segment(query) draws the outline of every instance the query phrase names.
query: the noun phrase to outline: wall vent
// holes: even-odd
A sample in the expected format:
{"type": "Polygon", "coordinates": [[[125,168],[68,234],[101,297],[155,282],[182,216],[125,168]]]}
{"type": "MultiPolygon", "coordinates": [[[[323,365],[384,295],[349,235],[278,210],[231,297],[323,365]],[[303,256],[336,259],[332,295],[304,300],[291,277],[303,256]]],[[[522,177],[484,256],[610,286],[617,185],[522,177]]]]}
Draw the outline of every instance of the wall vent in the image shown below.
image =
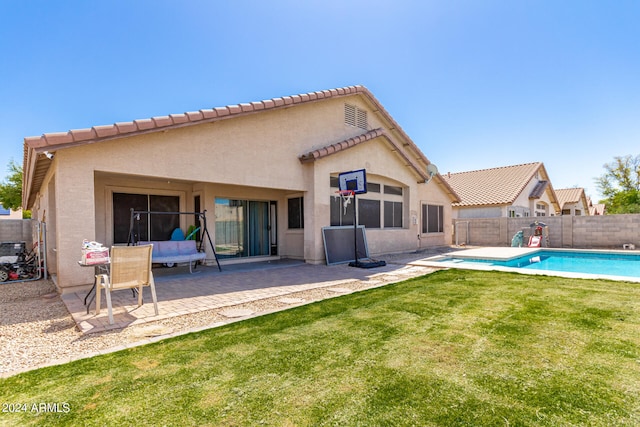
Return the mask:
{"type": "Polygon", "coordinates": [[[356,127],[366,130],[368,129],[367,112],[366,110],[359,109],[358,107],[349,104],[345,104],[345,124],[356,127]]]}

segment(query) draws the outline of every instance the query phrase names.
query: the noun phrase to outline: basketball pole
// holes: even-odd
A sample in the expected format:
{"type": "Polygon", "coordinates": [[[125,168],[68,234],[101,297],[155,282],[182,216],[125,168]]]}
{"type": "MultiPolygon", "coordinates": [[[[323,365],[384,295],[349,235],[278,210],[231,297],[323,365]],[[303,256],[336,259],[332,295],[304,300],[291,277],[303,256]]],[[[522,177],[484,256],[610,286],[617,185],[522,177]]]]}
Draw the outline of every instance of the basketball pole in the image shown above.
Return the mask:
{"type": "Polygon", "coordinates": [[[357,243],[357,229],[356,202],[356,195],[354,191],[353,196],[353,201],[354,207],[353,211],[354,233],[354,266],[358,266],[358,262],[357,243]]]}

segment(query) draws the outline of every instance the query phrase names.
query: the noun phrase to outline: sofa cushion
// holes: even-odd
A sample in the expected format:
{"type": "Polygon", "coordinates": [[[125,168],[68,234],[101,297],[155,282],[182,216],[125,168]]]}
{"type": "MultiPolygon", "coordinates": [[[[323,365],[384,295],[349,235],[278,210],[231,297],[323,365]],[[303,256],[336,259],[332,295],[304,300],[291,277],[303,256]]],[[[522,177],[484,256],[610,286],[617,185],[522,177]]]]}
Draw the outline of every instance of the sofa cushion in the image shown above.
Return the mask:
{"type": "Polygon", "coordinates": [[[152,258],[152,262],[157,263],[167,263],[172,262],[176,263],[183,262],[187,262],[205,259],[207,255],[203,252],[197,252],[196,242],[193,240],[188,240],[186,241],[143,241],[139,242],[140,245],[147,244],[153,244],[152,258]]]}
{"type": "Polygon", "coordinates": [[[193,240],[184,240],[186,241],[181,241],[177,242],[178,244],[178,253],[182,255],[185,255],[197,253],[196,242],[193,240]]]}

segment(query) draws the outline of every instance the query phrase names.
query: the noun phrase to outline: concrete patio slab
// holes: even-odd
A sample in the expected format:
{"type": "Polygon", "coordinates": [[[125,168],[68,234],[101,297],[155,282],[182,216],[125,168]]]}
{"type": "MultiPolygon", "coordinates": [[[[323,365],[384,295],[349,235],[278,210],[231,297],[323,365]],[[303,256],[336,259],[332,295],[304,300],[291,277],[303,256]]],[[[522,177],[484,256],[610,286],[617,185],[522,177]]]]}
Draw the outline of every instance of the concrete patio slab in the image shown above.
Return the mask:
{"type": "Polygon", "coordinates": [[[345,264],[328,266],[306,264],[299,261],[284,260],[271,262],[223,266],[222,273],[215,267],[198,266],[196,274],[190,274],[187,267],[154,269],[155,284],[158,301],[159,315],[155,315],[149,287],[143,290],[144,305],[137,307],[137,299],[128,289],[112,293],[114,325],[108,323],[107,307],[102,306],[100,314],[96,314],[95,302],[89,306],[89,314],[84,303],[86,292],[63,294],[62,299],[82,333],[92,333],[119,329],[134,325],[140,325],[174,317],[210,311],[214,313],[229,307],[275,297],[286,297],[299,292],[317,289],[338,289],[348,283],[363,282],[372,287],[417,276],[432,271],[424,267],[408,266],[404,262],[390,263],[382,267],[371,269],[352,268],[345,264]]]}

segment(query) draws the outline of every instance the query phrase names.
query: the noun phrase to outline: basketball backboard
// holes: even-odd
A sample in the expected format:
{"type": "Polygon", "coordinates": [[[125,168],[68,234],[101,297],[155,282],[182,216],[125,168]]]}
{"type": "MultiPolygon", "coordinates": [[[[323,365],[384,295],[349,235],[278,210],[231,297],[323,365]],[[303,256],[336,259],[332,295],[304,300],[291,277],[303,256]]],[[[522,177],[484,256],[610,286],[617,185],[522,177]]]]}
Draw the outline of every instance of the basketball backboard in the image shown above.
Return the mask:
{"type": "Polygon", "coordinates": [[[352,171],[344,172],[339,174],[339,190],[344,191],[349,190],[354,191],[355,194],[362,194],[367,192],[366,175],[366,170],[364,169],[352,171]]]}

